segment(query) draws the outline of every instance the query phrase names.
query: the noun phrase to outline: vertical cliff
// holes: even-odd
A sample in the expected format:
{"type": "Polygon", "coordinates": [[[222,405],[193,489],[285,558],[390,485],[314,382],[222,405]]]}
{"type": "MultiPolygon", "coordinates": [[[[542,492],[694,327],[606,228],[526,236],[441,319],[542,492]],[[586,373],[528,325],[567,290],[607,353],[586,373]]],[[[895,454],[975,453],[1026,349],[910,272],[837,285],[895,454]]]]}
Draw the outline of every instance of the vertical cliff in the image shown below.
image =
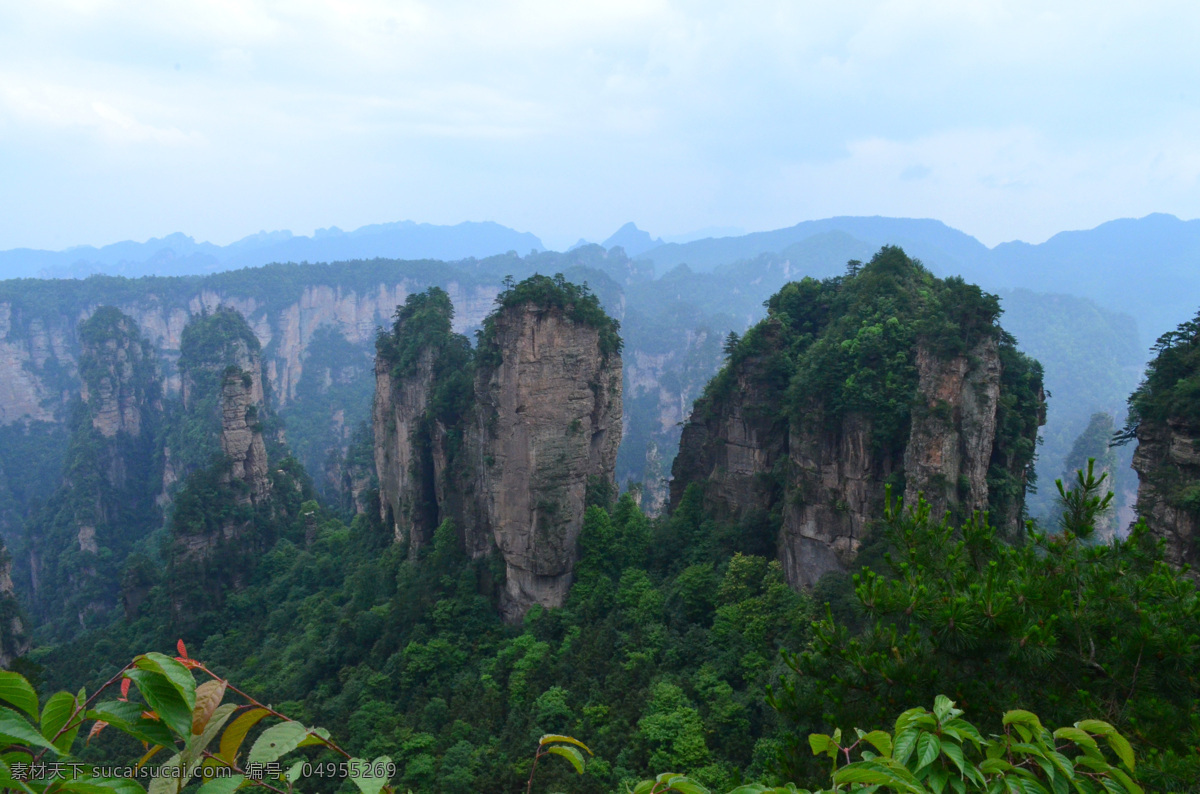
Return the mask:
{"type": "Polygon", "coordinates": [[[154,501],[161,478],[160,457],[157,453],[163,414],[162,393],[155,352],[131,318],[111,307],[101,307],[80,325],[79,398],[71,407],[71,437],[63,467],[62,483],[29,524],[29,537],[18,567],[23,581],[28,583],[36,616],[52,627],[88,626],[92,615],[103,617],[118,603],[119,568],[135,545],[161,524],[161,512],[154,501]]]}
{"type": "Polygon", "coordinates": [[[373,410],[375,433],[375,463],[379,484],[381,518],[394,532],[396,542],[407,544],[413,554],[429,541],[438,525],[448,518],[456,521],[461,529],[466,521],[455,489],[446,489],[452,463],[457,462],[467,412],[473,400],[473,355],[467,339],[452,330],[454,310],[449,294],[437,287],[410,297],[397,311],[391,334],[381,335],[377,343],[376,388],[373,410]]]}
{"type": "Polygon", "coordinates": [[[1200,315],[1161,337],[1153,349],[1155,357],[1148,366],[1145,380],[1130,398],[1129,422],[1122,435],[1126,441],[1136,436],[1138,445],[1133,457],[1133,466],[1138,475],[1137,512],[1153,534],[1166,542],[1166,559],[1177,566],[1188,565],[1195,567],[1200,560],[1200,395],[1200,320],[1200,315]]]}
{"type": "Polygon", "coordinates": [[[282,517],[295,514],[300,500],[308,497],[307,482],[295,461],[289,460],[264,382],[259,341],[239,312],[223,307],[194,319],[183,331],[179,363],[182,403],[166,436],[173,472],[183,481],[172,503],[164,555],[167,559],[166,581],[172,614],[179,625],[192,625],[220,606],[227,591],[243,586],[256,565],[257,557],[278,538],[282,517]]]}
{"type": "Polygon", "coordinates": [[[24,654],[30,647],[30,641],[23,620],[12,577],[12,561],[2,541],[0,541],[0,668],[7,669],[14,659],[24,654]]]}
{"type": "Polygon", "coordinates": [[[506,574],[501,609],[506,619],[518,619],[531,605],[561,606],[571,583],[577,542],[589,489],[613,490],[616,456],[621,436],[621,363],[618,324],[604,313],[594,295],[560,277],[535,276],[502,292],[495,312],[486,319],[475,354],[450,328],[450,298],[437,290],[411,297],[399,311],[392,333],[379,338],[375,408],[375,453],[383,518],[393,526],[397,540],[416,552],[443,520],[453,520],[469,555],[476,558],[495,552],[503,559],[506,574]]]}
{"type": "Polygon", "coordinates": [[[488,321],[481,343],[481,360],[476,376],[477,419],[467,433],[483,526],[489,531],[506,564],[506,584],[502,612],[513,620],[534,604],[561,606],[572,581],[578,541],[589,486],[612,488],[621,433],[622,399],[621,361],[613,327],[602,322],[602,314],[591,323],[572,316],[572,307],[545,300],[531,288],[527,298],[509,297],[488,321]]]}
{"type": "Polygon", "coordinates": [[[847,568],[880,512],[887,486],[911,504],[921,493],[937,512],[991,510],[993,521],[1011,532],[1017,532],[1026,478],[1031,469],[1036,432],[1044,416],[1039,367],[1015,351],[1012,340],[997,327],[998,300],[958,280],[938,280],[896,248],[885,248],[865,267],[854,266],[845,277],[789,284],[768,302],[768,318],[728,345],[729,362],[697,402],[683,433],[672,484],[672,504],[678,505],[687,486],[700,483],[712,514],[743,523],[766,516],[777,525],[778,552],[792,586],[811,587],[823,574],[847,568]]]}

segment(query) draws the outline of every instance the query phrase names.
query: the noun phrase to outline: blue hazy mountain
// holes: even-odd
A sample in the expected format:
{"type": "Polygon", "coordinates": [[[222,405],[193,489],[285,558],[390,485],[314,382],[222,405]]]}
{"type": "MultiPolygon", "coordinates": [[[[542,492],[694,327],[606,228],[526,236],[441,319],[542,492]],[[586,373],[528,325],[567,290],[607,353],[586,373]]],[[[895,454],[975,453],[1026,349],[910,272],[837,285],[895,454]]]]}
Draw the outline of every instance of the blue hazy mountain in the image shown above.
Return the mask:
{"type": "Polygon", "coordinates": [[[663,240],[659,238],[652,238],[649,233],[640,229],[631,221],[622,226],[601,244],[606,249],[611,249],[620,246],[628,256],[635,257],[646,251],[663,245],[663,240]]]}
{"type": "Polygon", "coordinates": [[[33,277],[84,277],[99,273],[124,276],[204,274],[277,262],[322,262],[380,258],[457,260],[486,257],[513,251],[524,254],[545,249],[538,237],[491,222],[466,222],[448,227],[405,221],[365,226],[349,232],[334,227],[317,230],[311,237],[293,234],[288,231],[260,232],[225,246],[196,241],[182,232],[142,242],[125,241],[98,248],[85,245],[61,251],[18,249],[0,252],[0,278],[33,277]]]}
{"type": "Polygon", "coordinates": [[[920,259],[938,275],[959,275],[992,291],[1024,288],[1041,292],[1064,293],[1085,297],[1108,309],[1133,315],[1141,332],[1143,348],[1160,335],[1194,316],[1200,303],[1200,220],[1184,221],[1170,215],[1156,214],[1139,219],[1114,220],[1090,230],[1063,232],[1038,245],[1012,241],[990,249],[975,238],[935,220],[874,217],[839,217],[801,223],[788,228],[733,237],[709,238],[681,244],[669,243],[642,252],[636,258],[653,263],[656,273],[665,273],[684,263],[694,272],[712,272],[722,266],[768,254],[780,254],[797,243],[836,231],[848,236],[872,251],[885,244],[901,245],[909,255],[920,259]]]}

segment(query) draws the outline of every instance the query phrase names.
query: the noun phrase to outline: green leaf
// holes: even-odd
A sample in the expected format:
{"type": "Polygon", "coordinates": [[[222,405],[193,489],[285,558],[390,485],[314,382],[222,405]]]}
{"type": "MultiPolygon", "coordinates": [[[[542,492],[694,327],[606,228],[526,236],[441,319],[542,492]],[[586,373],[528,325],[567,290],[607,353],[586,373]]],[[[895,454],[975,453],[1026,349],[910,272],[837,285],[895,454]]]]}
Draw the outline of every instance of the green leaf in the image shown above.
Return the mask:
{"type": "Polygon", "coordinates": [[[1111,733],[1115,730],[1111,724],[1103,721],[1091,719],[1087,719],[1079,722],[1075,723],[1075,727],[1087,732],[1091,734],[1105,736],[1111,733]]]}
{"type": "Polygon", "coordinates": [[[894,760],[905,765],[916,746],[919,732],[912,729],[900,731],[896,736],[893,743],[893,749],[892,756],[894,760]]]}
{"type": "Polygon", "coordinates": [[[203,784],[199,789],[198,794],[232,794],[245,780],[244,775],[239,774],[235,774],[228,777],[215,778],[203,784]]]}
{"type": "Polygon", "coordinates": [[[390,757],[386,756],[377,757],[374,762],[369,763],[361,759],[350,759],[351,778],[362,794],[377,794],[388,783],[387,768],[392,763],[390,757]],[[358,764],[357,770],[354,765],[357,760],[358,764]]]}
{"type": "Polygon", "coordinates": [[[172,735],[165,725],[160,722],[145,719],[141,717],[143,709],[139,704],[119,701],[107,701],[95,705],[85,713],[85,719],[102,720],[112,727],[149,744],[165,745],[173,742],[172,735]]]}
{"type": "Polygon", "coordinates": [[[946,720],[954,706],[954,702],[947,697],[939,694],[935,698],[934,709],[934,713],[939,722],[946,720]]]}
{"type": "Polygon", "coordinates": [[[1024,724],[1036,727],[1040,727],[1040,722],[1036,715],[1029,711],[1017,709],[1006,712],[1002,721],[1002,725],[1017,724],[1024,724]]]}
{"type": "Polygon", "coordinates": [[[9,671],[0,671],[0,698],[25,712],[33,719],[38,719],[39,706],[37,694],[25,678],[17,673],[9,671]]]}
{"type": "Polygon", "coordinates": [[[132,679],[148,705],[168,727],[181,737],[191,736],[193,708],[184,701],[178,690],[164,675],[140,669],[127,671],[126,676],[132,679]]]}
{"type": "Polygon", "coordinates": [[[66,730],[67,724],[78,705],[76,697],[67,692],[59,692],[49,698],[44,706],[41,718],[41,732],[46,739],[52,741],[59,750],[64,753],[68,752],[78,733],[82,720],[82,715],[78,716],[72,726],[66,730]]]}
{"type": "Polygon", "coordinates": [[[928,733],[922,733],[917,743],[917,754],[918,758],[917,769],[921,769],[936,760],[941,753],[942,748],[941,743],[935,734],[928,733]]]}
{"type": "Polygon", "coordinates": [[[1096,748],[1097,744],[1093,738],[1086,732],[1078,728],[1070,727],[1065,727],[1057,729],[1053,732],[1053,736],[1058,739],[1065,739],[1071,741],[1078,746],[1085,747],[1096,748]]]}
{"type": "Polygon", "coordinates": [[[297,761],[289,768],[285,774],[285,779],[289,784],[293,784],[300,778],[306,761],[303,759],[297,761]]]}
{"type": "Polygon", "coordinates": [[[876,748],[883,757],[891,757],[892,747],[892,741],[890,735],[883,731],[879,730],[875,730],[868,733],[861,738],[868,742],[876,748]]]}
{"type": "Polygon", "coordinates": [[[823,734],[810,734],[808,740],[814,756],[818,756],[826,752],[830,745],[831,740],[830,736],[823,734]]]}
{"type": "Polygon", "coordinates": [[[1133,771],[1135,766],[1135,759],[1133,751],[1128,741],[1119,733],[1115,729],[1105,736],[1105,738],[1111,748],[1130,771],[1133,771]]]}
{"type": "Polygon", "coordinates": [[[52,744],[16,711],[5,707],[0,707],[0,742],[7,744],[19,744],[44,748],[61,754],[60,750],[52,744]]]}
{"type": "Polygon", "coordinates": [[[962,749],[960,746],[947,741],[942,743],[941,749],[943,754],[952,761],[961,773],[965,774],[965,761],[962,749]]]}
{"type": "Polygon", "coordinates": [[[217,734],[232,715],[237,708],[237,704],[230,703],[219,706],[210,716],[200,736],[193,736],[188,742],[189,749],[196,758],[201,757],[217,734]]]}
{"type": "Polygon", "coordinates": [[[679,794],[710,794],[709,790],[699,783],[683,776],[679,776],[671,781],[670,786],[664,792],[679,792],[679,794]]]}
{"type": "Polygon", "coordinates": [[[931,771],[926,782],[928,787],[932,789],[935,794],[941,794],[945,788],[949,777],[947,770],[940,768],[936,768],[931,771]]]}
{"type": "Polygon", "coordinates": [[[584,743],[572,737],[563,735],[552,734],[542,735],[539,741],[539,746],[543,746],[552,742],[560,742],[574,745],[584,750],[590,755],[595,755],[584,743]]]}
{"type": "Polygon", "coordinates": [[[1112,775],[1123,785],[1129,794],[1144,794],[1143,789],[1126,773],[1118,768],[1114,767],[1110,770],[1112,775]]]}
{"type": "Polygon", "coordinates": [[[248,756],[248,763],[270,763],[276,761],[285,754],[297,748],[308,733],[303,724],[293,721],[288,721],[270,727],[261,734],[252,747],[248,756]]]}
{"type": "Polygon", "coordinates": [[[249,730],[269,713],[268,709],[260,708],[254,708],[240,714],[227,728],[220,741],[218,757],[231,764],[235,761],[237,753],[249,730]]]}
{"type": "Polygon", "coordinates": [[[582,753],[574,747],[563,745],[554,745],[547,749],[548,753],[558,755],[568,760],[580,775],[583,773],[584,765],[584,759],[582,753]]]}
{"type": "Polygon", "coordinates": [[[176,690],[187,707],[189,714],[194,710],[196,702],[195,692],[196,688],[194,677],[190,670],[172,658],[161,653],[151,652],[135,658],[134,663],[137,668],[141,670],[159,674],[166,678],[176,690]]]}
{"type": "Polygon", "coordinates": [[[187,772],[184,772],[184,761],[181,754],[177,753],[160,766],[158,776],[152,778],[148,790],[148,794],[177,794],[187,783],[183,776],[187,772]],[[177,769],[182,771],[178,773],[166,771],[177,769]]]}

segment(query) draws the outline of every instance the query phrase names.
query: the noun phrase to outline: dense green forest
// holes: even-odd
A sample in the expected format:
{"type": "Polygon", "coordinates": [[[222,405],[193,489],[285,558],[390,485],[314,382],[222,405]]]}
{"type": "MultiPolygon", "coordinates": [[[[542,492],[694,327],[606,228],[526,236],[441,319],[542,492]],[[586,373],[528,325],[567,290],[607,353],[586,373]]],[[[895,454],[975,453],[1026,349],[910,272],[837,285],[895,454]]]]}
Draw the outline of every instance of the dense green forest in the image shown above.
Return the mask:
{"type": "MultiPolygon", "coordinates": [[[[1192,581],[1163,563],[1162,549],[1143,526],[1108,544],[1095,537],[1112,505],[1105,473],[1089,469],[1060,492],[1061,522],[1030,526],[1021,538],[997,533],[980,514],[953,522],[889,498],[851,574],[831,574],[810,593],[790,589],[769,538],[707,511],[700,487],[688,488],[670,515],[646,515],[633,496],[594,492],[585,516],[574,585],[563,609],[532,608],[519,625],[503,624],[496,609],[504,572],[495,557],[468,559],[455,526],[444,521],[414,556],[383,526],[374,492],[362,514],[318,502],[305,471],[282,444],[271,443],[269,498],[251,499],[217,456],[198,462],[176,495],[167,525],[106,576],[121,582],[122,604],[105,627],[69,637],[45,633],[18,666],[44,691],[103,685],[138,653],[170,650],[181,638],[193,656],[255,698],[305,725],[322,725],[356,758],[391,757],[399,790],[450,792],[523,790],[542,734],[574,735],[594,752],[579,777],[569,764],[539,766],[538,790],[620,792],[659,772],[685,772],[690,782],[719,792],[750,784],[824,786],[829,760],[807,736],[889,726],[909,707],[939,703],[935,722],[957,719],[938,695],[955,700],[984,735],[1005,734],[1012,709],[1033,709],[1052,726],[1101,719],[1127,737],[1141,760],[1135,774],[1152,790],[1193,790],[1197,778],[1200,606],[1192,581]],[[215,548],[188,539],[218,539],[215,548]]],[[[823,342],[803,332],[840,316],[849,330],[872,326],[854,313],[884,295],[890,265],[882,259],[857,288],[860,300],[839,308],[838,279],[793,285],[772,298],[772,315],[787,318],[799,350],[818,344],[812,366],[777,373],[794,384],[856,370],[858,333],[823,342]]],[[[236,315],[219,313],[189,325],[182,364],[199,372],[189,404],[164,419],[186,428],[212,421],[212,393],[244,374],[225,365],[233,349],[258,350],[236,315]]],[[[452,409],[455,375],[465,371],[445,294],[435,290],[410,299],[378,346],[393,368],[412,367],[421,346],[447,344],[446,405],[452,409]]],[[[893,329],[895,353],[916,332],[957,350],[967,322],[977,335],[995,334],[996,299],[953,281],[935,295],[916,270],[913,295],[944,309],[907,315],[913,327],[893,329]]],[[[884,354],[884,368],[861,373],[879,384],[844,399],[867,399],[882,414],[909,410],[890,395],[913,378],[906,358],[884,354]]],[[[958,787],[953,747],[915,770],[933,791],[958,787]]],[[[94,761],[131,750],[107,735],[79,752],[94,761]]],[[[535,279],[509,292],[553,301],[565,293],[535,279]]],[[[732,361],[750,354],[761,329],[725,346],[732,361]]],[[[616,331],[592,298],[578,319],[616,331]]],[[[880,446],[898,443],[892,425],[881,423],[880,446]]]]}

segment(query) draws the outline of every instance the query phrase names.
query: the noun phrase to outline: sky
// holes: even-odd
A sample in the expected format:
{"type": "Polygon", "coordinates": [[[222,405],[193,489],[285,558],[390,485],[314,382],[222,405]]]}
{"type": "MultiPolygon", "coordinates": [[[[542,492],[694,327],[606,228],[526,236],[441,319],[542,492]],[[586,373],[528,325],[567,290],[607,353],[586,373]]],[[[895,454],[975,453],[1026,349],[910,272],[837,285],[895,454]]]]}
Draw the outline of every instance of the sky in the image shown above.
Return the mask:
{"type": "Polygon", "coordinates": [[[678,2],[603,0],[493,2],[345,0],[39,0],[35,4],[0,0],[0,249],[101,244],[180,231],[221,245],[262,230],[311,231],[400,220],[445,224],[490,220],[539,235],[550,248],[604,238],[629,219],[657,237],[713,226],[763,230],[836,215],[935,217],[992,245],[1015,238],[1037,243],[1057,232],[1155,212],[1200,217],[1200,4],[1193,2],[914,0],[810,2],[678,2]]]}

